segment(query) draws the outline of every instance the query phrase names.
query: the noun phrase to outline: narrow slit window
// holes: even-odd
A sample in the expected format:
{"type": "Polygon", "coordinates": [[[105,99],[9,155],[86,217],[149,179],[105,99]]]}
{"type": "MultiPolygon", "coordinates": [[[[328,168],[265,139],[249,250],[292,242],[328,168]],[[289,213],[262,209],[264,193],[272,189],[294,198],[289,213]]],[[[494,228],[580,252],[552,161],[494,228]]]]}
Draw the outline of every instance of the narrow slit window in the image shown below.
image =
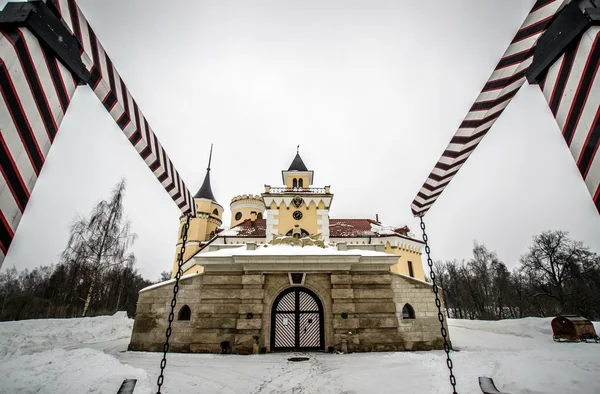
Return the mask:
{"type": "Polygon", "coordinates": [[[409,275],[412,277],[414,277],[414,273],[412,261],[408,261],[408,267],[409,275]]]}
{"type": "Polygon", "coordinates": [[[180,310],[178,316],[178,320],[183,321],[190,321],[191,319],[191,311],[189,307],[190,306],[184,305],[180,310]]]}
{"type": "Polygon", "coordinates": [[[297,188],[298,186],[298,180],[299,179],[295,178],[293,180],[293,188],[297,188]]]}
{"type": "Polygon", "coordinates": [[[299,188],[303,188],[303,180],[301,177],[298,181],[298,186],[299,188]]]}

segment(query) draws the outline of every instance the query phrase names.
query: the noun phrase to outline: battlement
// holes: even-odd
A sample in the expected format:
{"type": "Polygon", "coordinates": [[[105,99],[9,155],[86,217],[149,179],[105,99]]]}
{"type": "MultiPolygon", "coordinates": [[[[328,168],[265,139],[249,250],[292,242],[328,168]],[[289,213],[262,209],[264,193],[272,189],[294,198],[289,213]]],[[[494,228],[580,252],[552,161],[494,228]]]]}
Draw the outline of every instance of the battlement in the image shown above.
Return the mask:
{"type": "Polygon", "coordinates": [[[231,203],[244,200],[256,200],[261,202],[263,201],[262,196],[258,195],[250,195],[242,194],[244,195],[239,195],[234,197],[231,199],[231,203]]]}

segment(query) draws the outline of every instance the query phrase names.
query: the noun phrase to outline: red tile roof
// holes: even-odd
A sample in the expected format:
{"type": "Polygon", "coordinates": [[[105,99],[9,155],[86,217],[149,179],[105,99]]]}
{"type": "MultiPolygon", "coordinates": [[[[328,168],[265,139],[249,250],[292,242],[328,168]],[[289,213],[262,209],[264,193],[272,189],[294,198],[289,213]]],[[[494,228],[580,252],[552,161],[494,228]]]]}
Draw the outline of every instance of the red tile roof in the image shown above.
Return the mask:
{"type": "MultiPolygon", "coordinates": [[[[408,233],[411,230],[406,226],[399,228],[393,228],[385,226],[371,219],[330,219],[330,224],[329,229],[331,238],[360,237],[399,236],[409,238],[408,233]]],[[[258,238],[266,236],[266,219],[256,219],[254,222],[248,219],[226,232],[234,230],[235,234],[223,236],[230,237],[256,237],[258,238]]]]}
{"type": "Polygon", "coordinates": [[[232,228],[233,229],[237,230],[237,235],[233,236],[246,237],[258,237],[258,238],[266,236],[266,219],[256,219],[255,221],[251,221],[251,219],[246,219],[245,221],[232,228]]]}
{"type": "Polygon", "coordinates": [[[373,237],[389,235],[399,235],[408,237],[409,228],[405,226],[401,228],[392,228],[381,224],[371,219],[330,219],[330,237],[334,238],[341,237],[373,237]]]}

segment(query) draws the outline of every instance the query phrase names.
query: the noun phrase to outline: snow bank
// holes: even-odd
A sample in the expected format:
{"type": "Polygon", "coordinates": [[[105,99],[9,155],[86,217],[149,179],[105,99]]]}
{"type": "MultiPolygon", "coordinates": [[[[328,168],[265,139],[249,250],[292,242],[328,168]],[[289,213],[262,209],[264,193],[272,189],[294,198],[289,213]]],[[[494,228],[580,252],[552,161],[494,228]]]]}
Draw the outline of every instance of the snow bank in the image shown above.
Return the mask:
{"type": "Polygon", "coordinates": [[[51,394],[58,393],[116,393],[124,379],[137,379],[135,393],[150,393],[152,388],[149,377],[145,370],[124,365],[115,358],[100,351],[85,348],[75,350],[53,349],[30,355],[22,355],[0,364],[0,376],[4,376],[0,384],[0,393],[12,394],[45,393],[51,394]]]}
{"type": "Polygon", "coordinates": [[[5,322],[0,323],[0,360],[5,360],[19,355],[30,354],[50,349],[78,346],[88,344],[113,341],[124,338],[129,339],[132,331],[133,321],[127,317],[126,312],[118,312],[114,315],[86,318],[56,319],[42,319],[5,322]]]}
{"type": "Polygon", "coordinates": [[[530,317],[521,319],[509,319],[496,321],[474,320],[450,319],[450,326],[499,334],[512,335],[520,337],[533,338],[542,336],[547,338],[552,336],[552,331],[550,323],[553,318],[540,318],[530,317]]]}
{"type": "Polygon", "coordinates": [[[134,320],[127,318],[126,312],[119,312],[114,315],[86,318],[29,320],[0,323],[0,377],[0,394],[27,393],[116,393],[123,380],[127,378],[139,379],[134,393],[150,393],[152,387],[147,371],[123,364],[113,355],[106,352],[117,353],[126,350],[134,320]]]}

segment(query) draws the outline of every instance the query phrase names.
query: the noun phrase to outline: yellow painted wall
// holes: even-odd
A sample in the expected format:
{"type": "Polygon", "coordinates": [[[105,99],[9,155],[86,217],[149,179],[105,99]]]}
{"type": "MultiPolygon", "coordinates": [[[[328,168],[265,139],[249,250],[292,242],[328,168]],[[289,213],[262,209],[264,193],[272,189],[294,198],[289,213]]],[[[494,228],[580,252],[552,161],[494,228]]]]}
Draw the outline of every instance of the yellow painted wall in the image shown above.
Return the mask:
{"type": "Polygon", "coordinates": [[[297,208],[291,204],[288,209],[283,202],[279,208],[278,216],[276,217],[279,221],[276,229],[277,229],[279,235],[285,235],[297,225],[302,229],[306,230],[310,235],[322,233],[322,227],[316,222],[320,218],[317,214],[317,209],[324,209],[324,206],[322,202],[318,206],[313,202],[309,203],[308,210],[304,201],[301,206],[297,208]],[[293,213],[299,210],[302,214],[302,220],[297,220],[293,218],[293,213]]]}
{"type": "Polygon", "coordinates": [[[399,255],[398,263],[390,268],[392,272],[408,276],[409,276],[408,260],[412,262],[414,278],[425,281],[425,273],[424,273],[422,261],[420,253],[406,249],[398,248],[390,246],[389,241],[385,246],[385,252],[387,253],[399,255]]]}
{"type": "Polygon", "coordinates": [[[233,199],[230,205],[231,213],[231,218],[230,227],[236,226],[246,220],[252,218],[251,212],[255,212],[257,213],[256,219],[260,219],[265,217],[265,209],[264,204],[259,196],[255,197],[251,196],[238,196],[233,199]],[[236,218],[237,213],[241,213],[241,217],[238,221],[236,218]]]}
{"type": "MultiPolygon", "coordinates": [[[[199,217],[194,217],[190,219],[190,223],[188,231],[187,240],[184,256],[184,262],[200,250],[199,242],[204,242],[211,239],[211,232],[214,237],[218,226],[220,225],[223,212],[223,208],[219,205],[207,199],[195,199],[198,215],[199,217]],[[208,213],[209,217],[205,217],[208,213]]],[[[171,277],[175,277],[178,269],[178,258],[182,241],[182,230],[186,220],[185,216],[180,218],[180,223],[178,231],[178,240],[176,245],[171,277]]]]}
{"type": "Polygon", "coordinates": [[[199,265],[195,265],[185,271],[182,276],[194,274],[203,273],[204,271],[204,267],[199,265]]]}
{"type": "Polygon", "coordinates": [[[309,181],[309,175],[303,175],[295,174],[292,172],[288,172],[290,173],[284,173],[285,186],[289,188],[293,188],[293,179],[302,179],[303,184],[302,188],[307,188],[310,186],[309,181]]]}

